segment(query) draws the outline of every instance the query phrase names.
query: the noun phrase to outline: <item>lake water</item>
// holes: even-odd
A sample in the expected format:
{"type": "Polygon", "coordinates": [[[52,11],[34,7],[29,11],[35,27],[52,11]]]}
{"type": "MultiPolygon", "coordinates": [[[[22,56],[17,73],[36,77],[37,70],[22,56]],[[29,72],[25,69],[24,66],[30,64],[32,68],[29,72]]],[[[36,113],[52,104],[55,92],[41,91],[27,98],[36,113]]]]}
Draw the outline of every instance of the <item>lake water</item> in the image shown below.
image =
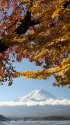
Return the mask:
{"type": "Polygon", "coordinates": [[[0,122],[0,125],[70,125],[70,120],[66,120],[64,121],[16,121],[4,122],[0,122]]]}

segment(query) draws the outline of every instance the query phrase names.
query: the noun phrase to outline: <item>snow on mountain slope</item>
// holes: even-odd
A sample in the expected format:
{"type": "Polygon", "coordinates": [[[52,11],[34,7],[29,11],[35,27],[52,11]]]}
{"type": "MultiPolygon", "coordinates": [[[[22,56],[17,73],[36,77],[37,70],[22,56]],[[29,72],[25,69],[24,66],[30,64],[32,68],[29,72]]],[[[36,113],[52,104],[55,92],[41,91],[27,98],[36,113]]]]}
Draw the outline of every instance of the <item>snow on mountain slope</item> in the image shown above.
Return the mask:
{"type": "Polygon", "coordinates": [[[42,89],[38,90],[36,90],[32,92],[27,95],[20,98],[21,99],[16,100],[16,102],[23,102],[34,101],[39,102],[37,101],[41,102],[39,101],[45,101],[51,99],[57,99],[55,96],[46,91],[42,89]]]}

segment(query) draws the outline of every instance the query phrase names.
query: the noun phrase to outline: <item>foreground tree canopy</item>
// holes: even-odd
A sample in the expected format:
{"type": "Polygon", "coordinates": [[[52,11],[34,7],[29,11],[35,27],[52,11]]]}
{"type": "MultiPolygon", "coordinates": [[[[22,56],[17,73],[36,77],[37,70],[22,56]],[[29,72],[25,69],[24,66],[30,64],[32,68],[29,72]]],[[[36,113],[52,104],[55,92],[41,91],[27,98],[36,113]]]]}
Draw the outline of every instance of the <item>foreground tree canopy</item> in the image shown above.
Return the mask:
{"type": "Polygon", "coordinates": [[[11,85],[13,82],[12,78],[23,76],[28,79],[30,78],[37,79],[46,79],[51,76],[55,76],[56,82],[52,85],[58,86],[62,85],[63,86],[68,85],[69,88],[70,86],[70,0],[0,0],[0,81],[2,85],[4,81],[9,81],[8,85],[11,85]],[[21,72],[15,71],[14,67],[11,65],[16,61],[21,62],[23,58],[27,58],[30,62],[35,62],[36,66],[41,66],[43,70],[33,71],[25,71],[21,72]]]}

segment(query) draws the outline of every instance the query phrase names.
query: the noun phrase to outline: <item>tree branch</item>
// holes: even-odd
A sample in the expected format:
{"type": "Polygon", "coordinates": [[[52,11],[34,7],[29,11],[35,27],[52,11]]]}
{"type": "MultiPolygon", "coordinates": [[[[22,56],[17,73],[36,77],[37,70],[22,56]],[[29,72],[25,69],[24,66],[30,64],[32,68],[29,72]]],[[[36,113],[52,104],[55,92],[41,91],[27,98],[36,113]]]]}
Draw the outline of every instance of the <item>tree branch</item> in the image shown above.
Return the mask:
{"type": "Polygon", "coordinates": [[[70,0],[68,1],[64,4],[63,5],[65,10],[67,8],[70,3],[70,0]]]}
{"type": "Polygon", "coordinates": [[[30,26],[31,24],[31,12],[28,12],[28,10],[25,18],[20,25],[21,26],[18,26],[16,30],[13,31],[16,32],[20,37],[20,35],[25,33],[30,26]]]}
{"type": "MultiPolygon", "coordinates": [[[[39,21],[31,20],[31,12],[27,11],[27,13],[24,19],[23,21],[22,19],[22,23],[12,32],[16,32],[18,35],[19,37],[21,34],[25,34],[29,27],[35,25],[39,24],[40,22],[39,21]]],[[[0,40],[0,53],[1,53],[10,47],[6,46],[3,42],[2,44],[2,40],[0,40]]],[[[12,27],[12,26],[11,25],[11,27],[12,27]]]]}
{"type": "Polygon", "coordinates": [[[7,47],[3,42],[2,44],[2,40],[0,40],[0,53],[1,53],[7,49],[8,49],[8,45],[7,47]]]}
{"type": "MultiPolygon", "coordinates": [[[[23,21],[22,19],[22,23],[12,32],[16,32],[20,37],[21,34],[25,34],[29,27],[40,23],[40,22],[33,20],[31,20],[31,12],[27,11],[27,13],[24,19],[23,21]]],[[[10,47],[6,46],[3,42],[2,44],[2,40],[0,40],[0,53],[1,53],[10,47]]],[[[67,8],[70,3],[70,0],[68,1],[63,5],[65,9],[67,8]]],[[[10,27],[12,27],[11,25],[10,27]]],[[[15,25],[15,22],[14,23],[15,25]]]]}

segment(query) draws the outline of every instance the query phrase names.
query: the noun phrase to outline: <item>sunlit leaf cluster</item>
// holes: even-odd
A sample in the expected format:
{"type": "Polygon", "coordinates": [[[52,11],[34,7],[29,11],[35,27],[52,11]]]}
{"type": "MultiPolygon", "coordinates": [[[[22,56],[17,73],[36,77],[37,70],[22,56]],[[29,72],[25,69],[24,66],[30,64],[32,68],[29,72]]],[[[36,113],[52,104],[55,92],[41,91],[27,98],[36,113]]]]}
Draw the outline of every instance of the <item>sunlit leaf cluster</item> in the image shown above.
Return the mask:
{"type": "MultiPolygon", "coordinates": [[[[12,78],[23,76],[27,79],[33,78],[34,79],[46,79],[51,76],[55,76],[54,77],[56,81],[52,85],[58,86],[62,85],[63,86],[68,85],[69,88],[70,82],[70,5],[66,6],[66,2],[70,2],[69,0],[21,0],[1,0],[0,5],[0,13],[1,11],[0,18],[1,16],[0,23],[0,35],[1,43],[5,44],[8,48],[8,49],[0,53],[0,78],[1,84],[5,81],[9,81],[9,85],[13,84],[12,83],[12,78]],[[15,71],[13,65],[12,67],[12,63],[17,61],[21,62],[23,58],[27,59],[31,62],[35,62],[36,66],[41,66],[43,70],[33,71],[25,71],[21,72],[15,71]],[[27,12],[31,13],[30,18],[29,16],[31,23],[30,23],[28,28],[24,34],[23,32],[20,36],[16,31],[16,30],[23,22],[27,14],[27,12]]],[[[24,30],[24,28],[21,29],[24,30]]],[[[24,22],[25,23],[26,19],[24,22]]]]}

